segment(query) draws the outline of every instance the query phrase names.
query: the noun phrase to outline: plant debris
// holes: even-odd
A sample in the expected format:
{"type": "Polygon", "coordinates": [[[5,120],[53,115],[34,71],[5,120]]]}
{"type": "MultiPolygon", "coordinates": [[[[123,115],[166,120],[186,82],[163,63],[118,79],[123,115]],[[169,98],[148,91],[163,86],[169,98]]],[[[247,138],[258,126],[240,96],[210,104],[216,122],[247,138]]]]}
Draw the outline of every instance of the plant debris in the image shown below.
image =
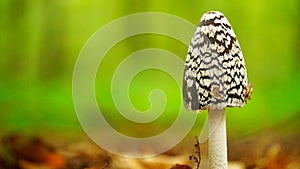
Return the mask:
{"type": "Polygon", "coordinates": [[[193,168],[187,165],[177,164],[175,164],[175,165],[170,168],[173,169],[191,169],[193,168]]]}
{"type": "Polygon", "coordinates": [[[200,148],[200,144],[197,136],[195,136],[195,141],[196,141],[194,145],[195,152],[193,153],[195,154],[190,155],[189,159],[194,161],[196,164],[196,169],[199,169],[200,164],[201,160],[200,148]]]}
{"type": "MultiPolygon", "coordinates": [[[[53,147],[49,145],[39,138],[35,137],[31,138],[27,138],[20,135],[12,135],[5,137],[2,139],[2,143],[5,147],[7,152],[11,155],[10,158],[12,158],[17,164],[17,166],[23,166],[31,163],[35,163],[39,165],[44,165],[54,169],[59,169],[64,167],[66,162],[64,157],[62,157],[59,153],[55,152],[54,147],[53,147]]],[[[23,167],[26,168],[28,167],[23,167]]]]}

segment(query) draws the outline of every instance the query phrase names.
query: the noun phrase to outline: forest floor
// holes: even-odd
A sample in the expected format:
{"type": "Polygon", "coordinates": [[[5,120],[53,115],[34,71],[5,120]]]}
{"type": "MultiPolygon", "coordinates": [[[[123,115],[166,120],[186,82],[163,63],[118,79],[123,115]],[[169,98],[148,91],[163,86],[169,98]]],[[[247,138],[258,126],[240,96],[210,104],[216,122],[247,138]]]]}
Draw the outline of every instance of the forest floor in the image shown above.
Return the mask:
{"type": "MultiPolygon", "coordinates": [[[[76,137],[70,138],[64,135],[54,136],[45,134],[36,136],[20,134],[9,134],[1,136],[0,151],[0,169],[187,169],[196,168],[195,160],[189,158],[192,153],[195,157],[195,145],[196,141],[193,136],[186,138],[176,147],[161,155],[152,158],[140,159],[126,158],[110,154],[100,148],[85,136],[76,137]]],[[[300,127],[298,122],[294,123],[284,124],[284,127],[273,128],[244,138],[234,139],[228,140],[228,151],[229,169],[300,169],[300,127]]]]}

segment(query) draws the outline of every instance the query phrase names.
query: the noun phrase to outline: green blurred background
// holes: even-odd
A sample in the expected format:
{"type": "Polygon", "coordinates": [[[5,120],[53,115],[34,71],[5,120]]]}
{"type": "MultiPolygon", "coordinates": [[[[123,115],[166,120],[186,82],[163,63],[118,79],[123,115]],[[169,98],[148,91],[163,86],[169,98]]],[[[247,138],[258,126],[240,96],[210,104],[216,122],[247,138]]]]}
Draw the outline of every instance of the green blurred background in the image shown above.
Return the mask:
{"type": "MultiPolygon", "coordinates": [[[[85,43],[92,34],[107,23],[123,16],[139,12],[160,12],[172,14],[183,18],[197,25],[202,15],[208,10],[218,10],[224,13],[233,27],[243,51],[246,62],[249,81],[255,85],[252,100],[243,108],[227,109],[228,132],[230,137],[239,136],[260,131],[289,122],[300,114],[300,40],[300,5],[298,0],[255,0],[229,0],[225,1],[195,0],[186,1],[178,0],[150,0],[146,1],[132,0],[92,1],[66,0],[0,0],[0,118],[0,129],[2,133],[14,131],[27,132],[53,131],[60,132],[82,132],[73,106],[72,95],[72,75],[77,56],[85,43]]],[[[185,60],[187,46],[174,39],[157,35],[148,34],[131,37],[119,43],[109,52],[101,64],[101,71],[97,73],[96,89],[99,105],[112,126],[121,131],[134,129],[138,126],[143,130],[143,124],[132,124],[118,114],[114,106],[110,92],[111,79],[115,68],[127,56],[135,51],[147,48],[161,48],[171,51],[185,60]]],[[[156,121],[148,125],[152,128],[150,133],[160,132],[170,125],[176,116],[180,102],[180,90],[170,76],[165,73],[155,70],[148,70],[138,74],[132,82],[130,89],[130,98],[136,108],[143,110],[149,109],[148,94],[152,89],[161,88],[165,92],[168,102],[163,116],[156,121]]],[[[197,123],[202,124],[207,113],[203,113],[198,116],[197,123]]],[[[192,37],[193,32],[186,32],[192,37]]]]}

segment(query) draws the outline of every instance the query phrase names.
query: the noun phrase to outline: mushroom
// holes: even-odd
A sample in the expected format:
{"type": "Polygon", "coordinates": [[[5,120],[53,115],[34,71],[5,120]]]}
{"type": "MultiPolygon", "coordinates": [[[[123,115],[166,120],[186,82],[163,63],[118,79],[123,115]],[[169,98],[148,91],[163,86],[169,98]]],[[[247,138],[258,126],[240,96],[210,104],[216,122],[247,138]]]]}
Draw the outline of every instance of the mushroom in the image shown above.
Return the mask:
{"type": "Polygon", "coordinates": [[[231,26],[226,18],[221,12],[215,11],[211,11],[204,14],[192,38],[189,46],[184,69],[183,92],[184,104],[187,110],[198,112],[201,110],[208,110],[208,119],[200,137],[200,142],[205,148],[208,138],[208,161],[201,161],[206,168],[215,169],[225,169],[228,167],[227,158],[227,145],[226,130],[225,107],[243,107],[246,102],[250,98],[253,88],[252,83],[248,84],[245,63],[241,49],[231,26]]]}

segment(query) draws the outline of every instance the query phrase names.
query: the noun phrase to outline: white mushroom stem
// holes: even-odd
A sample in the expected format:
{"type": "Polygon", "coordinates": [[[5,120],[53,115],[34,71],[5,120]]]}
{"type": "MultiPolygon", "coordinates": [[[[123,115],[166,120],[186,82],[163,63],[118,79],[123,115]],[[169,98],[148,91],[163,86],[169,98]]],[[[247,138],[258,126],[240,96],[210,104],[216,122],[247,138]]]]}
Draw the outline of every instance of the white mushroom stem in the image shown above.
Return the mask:
{"type": "Polygon", "coordinates": [[[226,169],[228,168],[227,155],[227,146],[226,129],[226,125],[225,110],[223,109],[220,110],[216,109],[209,109],[208,112],[208,131],[209,135],[208,142],[208,151],[209,169],[226,169]]]}

